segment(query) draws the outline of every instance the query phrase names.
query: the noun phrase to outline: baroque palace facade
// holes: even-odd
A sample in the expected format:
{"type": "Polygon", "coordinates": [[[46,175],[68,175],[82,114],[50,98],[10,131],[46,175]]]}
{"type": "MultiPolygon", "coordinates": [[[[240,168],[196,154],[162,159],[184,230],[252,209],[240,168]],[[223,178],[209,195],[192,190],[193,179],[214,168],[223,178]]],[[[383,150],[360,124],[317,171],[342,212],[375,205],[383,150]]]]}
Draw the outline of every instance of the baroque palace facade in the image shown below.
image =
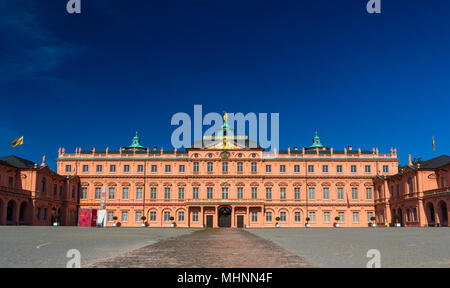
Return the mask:
{"type": "Polygon", "coordinates": [[[62,225],[77,225],[79,179],[75,176],[62,176],[55,173],[45,164],[45,155],[40,165],[24,159],[14,156],[0,158],[0,225],[52,225],[54,221],[62,225]]]}
{"type": "MultiPolygon", "coordinates": [[[[366,227],[375,214],[374,197],[375,186],[373,180],[378,175],[389,177],[398,172],[398,161],[395,148],[387,154],[381,154],[375,148],[371,151],[354,150],[350,147],[343,150],[336,150],[323,146],[316,132],[311,147],[280,151],[275,158],[262,158],[263,148],[251,148],[247,139],[244,146],[230,136],[218,137],[215,143],[197,148],[171,151],[145,148],[140,143],[140,139],[136,133],[131,145],[114,151],[108,149],[101,151],[94,150],[83,151],[79,147],[71,155],[61,148],[57,159],[58,173],[67,176],[77,176],[80,180],[80,208],[107,209],[107,226],[111,226],[116,222],[123,226],[140,226],[144,224],[150,227],[169,227],[172,223],[178,227],[273,227],[278,224],[282,227],[304,227],[307,222],[313,227],[332,227],[337,216],[340,227],[366,227]]],[[[222,131],[229,129],[225,121],[222,131]]],[[[229,132],[222,135],[234,135],[229,132]]]]}

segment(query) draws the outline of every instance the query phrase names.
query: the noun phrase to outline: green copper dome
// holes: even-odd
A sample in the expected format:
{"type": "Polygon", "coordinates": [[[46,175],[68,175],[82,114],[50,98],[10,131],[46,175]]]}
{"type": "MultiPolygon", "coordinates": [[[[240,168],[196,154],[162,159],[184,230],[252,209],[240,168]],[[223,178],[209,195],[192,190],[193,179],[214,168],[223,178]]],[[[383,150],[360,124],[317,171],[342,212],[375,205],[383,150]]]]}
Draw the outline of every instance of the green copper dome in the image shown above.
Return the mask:
{"type": "Polygon", "coordinates": [[[140,143],[140,139],[138,135],[138,133],[137,131],[135,137],[133,137],[132,141],[132,145],[125,147],[130,149],[134,148],[141,149],[145,149],[145,147],[143,147],[140,143]]]}
{"type": "Polygon", "coordinates": [[[317,134],[317,132],[315,132],[315,137],[312,139],[313,143],[312,145],[307,148],[321,148],[325,147],[321,144],[320,138],[317,134]]]}

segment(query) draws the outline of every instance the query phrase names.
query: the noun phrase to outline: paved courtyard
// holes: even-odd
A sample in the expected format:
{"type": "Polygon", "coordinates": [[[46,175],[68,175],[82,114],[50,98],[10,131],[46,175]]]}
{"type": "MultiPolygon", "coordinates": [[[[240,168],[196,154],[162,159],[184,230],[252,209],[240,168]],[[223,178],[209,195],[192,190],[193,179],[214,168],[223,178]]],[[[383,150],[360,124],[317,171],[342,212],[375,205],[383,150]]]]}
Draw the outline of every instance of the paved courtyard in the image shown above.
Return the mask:
{"type": "Polygon", "coordinates": [[[81,253],[81,267],[253,267],[366,267],[368,250],[377,249],[381,252],[381,267],[450,267],[450,228],[361,228],[273,229],[208,229],[204,230],[175,228],[106,228],[60,227],[0,226],[0,267],[65,267],[68,260],[66,254],[69,249],[78,249],[81,253]]]}
{"type": "Polygon", "coordinates": [[[270,242],[243,230],[233,229],[205,229],[207,230],[198,231],[188,235],[164,241],[138,249],[121,256],[107,259],[87,266],[90,267],[154,267],[185,268],[189,267],[210,268],[280,268],[287,267],[291,268],[312,267],[309,263],[302,258],[270,242]]]}
{"type": "Polygon", "coordinates": [[[366,256],[369,249],[378,249],[380,253],[381,267],[450,267],[450,228],[340,228],[290,229],[274,228],[272,229],[247,229],[252,233],[279,245],[295,254],[300,255],[313,264],[319,267],[366,267],[366,263],[371,259],[366,256]]]}
{"type": "Polygon", "coordinates": [[[105,228],[71,227],[31,226],[0,226],[0,267],[58,267],[63,268],[70,259],[66,257],[68,249],[79,249],[81,256],[81,266],[89,262],[117,255],[155,243],[161,240],[182,235],[191,233],[195,229],[183,229],[179,228],[175,229],[163,228],[105,228]]]}

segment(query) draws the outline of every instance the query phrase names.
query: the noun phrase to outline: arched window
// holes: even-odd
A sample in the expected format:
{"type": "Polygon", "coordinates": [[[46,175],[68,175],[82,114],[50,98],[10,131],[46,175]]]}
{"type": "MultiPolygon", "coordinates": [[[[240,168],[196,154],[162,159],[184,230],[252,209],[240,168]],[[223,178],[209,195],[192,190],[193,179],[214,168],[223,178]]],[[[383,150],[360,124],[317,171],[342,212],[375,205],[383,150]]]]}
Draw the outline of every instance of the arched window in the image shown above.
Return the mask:
{"type": "Polygon", "coordinates": [[[46,180],[44,177],[41,182],[41,193],[46,193],[46,180]]]}

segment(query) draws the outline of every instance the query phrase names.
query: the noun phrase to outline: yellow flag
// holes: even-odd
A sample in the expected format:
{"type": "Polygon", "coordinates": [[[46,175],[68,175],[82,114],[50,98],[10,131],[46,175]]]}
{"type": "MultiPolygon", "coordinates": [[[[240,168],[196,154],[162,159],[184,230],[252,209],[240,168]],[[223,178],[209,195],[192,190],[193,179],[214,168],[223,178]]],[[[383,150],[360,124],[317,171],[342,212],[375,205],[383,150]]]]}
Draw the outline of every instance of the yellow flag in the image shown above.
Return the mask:
{"type": "Polygon", "coordinates": [[[12,147],[16,147],[16,146],[24,144],[23,143],[23,136],[22,136],[19,138],[14,140],[11,144],[12,147]]]}

